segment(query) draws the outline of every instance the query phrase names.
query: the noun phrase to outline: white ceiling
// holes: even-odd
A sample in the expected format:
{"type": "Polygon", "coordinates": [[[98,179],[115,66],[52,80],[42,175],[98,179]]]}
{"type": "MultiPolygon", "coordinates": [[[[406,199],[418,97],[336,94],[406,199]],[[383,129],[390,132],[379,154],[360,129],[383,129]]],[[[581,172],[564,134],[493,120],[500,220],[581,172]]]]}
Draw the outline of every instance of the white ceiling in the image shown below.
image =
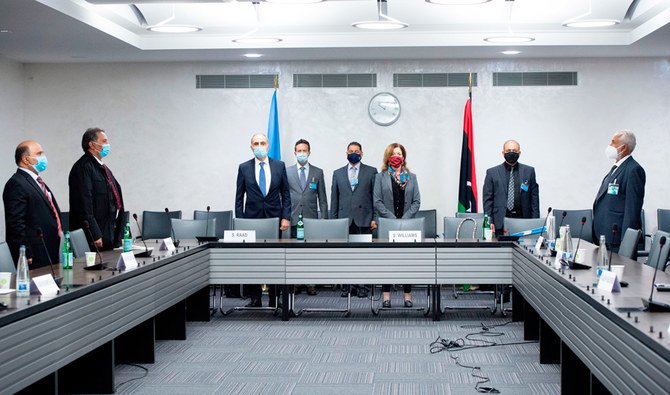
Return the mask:
{"type": "Polygon", "coordinates": [[[0,55],[23,62],[104,62],[127,61],[242,60],[241,54],[252,50],[263,54],[265,60],[288,60],[490,58],[503,57],[499,51],[511,48],[521,50],[520,57],[563,57],[670,56],[670,0],[640,0],[630,21],[623,19],[633,0],[517,0],[513,2],[498,0],[476,6],[447,6],[430,4],[422,0],[388,0],[388,15],[409,24],[407,29],[381,32],[361,30],[350,26],[355,21],[376,19],[376,0],[332,0],[309,5],[258,4],[258,25],[254,5],[246,0],[238,0],[185,4],[157,4],[151,0],[136,0],[136,6],[150,26],[175,16],[169,23],[201,26],[203,31],[186,34],[166,34],[147,31],[128,4],[93,4],[115,2],[120,0],[0,0],[0,28],[11,32],[0,33],[0,55]],[[608,18],[623,20],[621,24],[609,28],[579,29],[563,27],[561,23],[579,17],[583,19],[608,18]],[[534,36],[535,41],[525,44],[499,46],[485,42],[484,37],[511,34],[534,36]],[[240,45],[231,40],[244,35],[281,37],[280,44],[240,45]]]}

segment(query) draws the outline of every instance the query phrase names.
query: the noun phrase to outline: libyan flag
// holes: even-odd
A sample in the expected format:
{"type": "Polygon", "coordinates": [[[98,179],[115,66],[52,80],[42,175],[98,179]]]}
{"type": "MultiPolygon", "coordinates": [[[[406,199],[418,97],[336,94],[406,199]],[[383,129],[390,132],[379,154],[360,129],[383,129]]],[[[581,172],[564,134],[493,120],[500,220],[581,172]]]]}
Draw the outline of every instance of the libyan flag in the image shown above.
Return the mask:
{"type": "Polygon", "coordinates": [[[463,138],[461,156],[458,202],[458,212],[471,212],[476,213],[478,205],[475,162],[474,151],[474,139],[472,115],[471,100],[471,93],[465,105],[463,128],[463,138]]]}

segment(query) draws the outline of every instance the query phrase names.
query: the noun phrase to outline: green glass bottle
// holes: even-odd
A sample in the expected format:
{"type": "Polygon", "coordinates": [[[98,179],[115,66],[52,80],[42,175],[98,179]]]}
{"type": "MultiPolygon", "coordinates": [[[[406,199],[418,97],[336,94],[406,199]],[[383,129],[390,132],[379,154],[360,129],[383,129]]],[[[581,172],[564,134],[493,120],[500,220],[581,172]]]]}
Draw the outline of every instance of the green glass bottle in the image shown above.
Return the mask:
{"type": "Polygon", "coordinates": [[[304,229],[303,217],[302,214],[299,214],[298,219],[296,230],[296,236],[297,240],[304,240],[305,236],[304,229]]]}
{"type": "Polygon", "coordinates": [[[132,237],[130,229],[130,223],[128,220],[124,228],[123,239],[123,250],[124,252],[128,252],[132,251],[132,237]]]}
{"type": "Polygon", "coordinates": [[[484,217],[482,228],[482,238],[483,240],[487,240],[487,233],[489,233],[490,227],[489,218],[487,214],[485,214],[484,217]]]}
{"type": "Polygon", "coordinates": [[[62,265],[63,269],[72,269],[73,263],[73,254],[71,244],[70,233],[68,230],[65,234],[65,238],[63,244],[61,260],[62,265]]]}

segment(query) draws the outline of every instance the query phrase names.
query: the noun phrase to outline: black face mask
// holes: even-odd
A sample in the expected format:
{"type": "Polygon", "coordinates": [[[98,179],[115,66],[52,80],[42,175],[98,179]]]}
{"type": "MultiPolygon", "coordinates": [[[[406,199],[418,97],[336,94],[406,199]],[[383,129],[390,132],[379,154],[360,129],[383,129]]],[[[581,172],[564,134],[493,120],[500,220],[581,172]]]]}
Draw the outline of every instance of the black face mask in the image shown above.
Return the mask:
{"type": "Polygon", "coordinates": [[[504,154],[504,158],[507,163],[514,164],[518,161],[519,157],[520,154],[515,152],[508,152],[504,154]]]}
{"type": "Polygon", "coordinates": [[[361,157],[359,154],[355,153],[351,153],[347,155],[347,160],[351,163],[355,165],[361,161],[361,157]]]}

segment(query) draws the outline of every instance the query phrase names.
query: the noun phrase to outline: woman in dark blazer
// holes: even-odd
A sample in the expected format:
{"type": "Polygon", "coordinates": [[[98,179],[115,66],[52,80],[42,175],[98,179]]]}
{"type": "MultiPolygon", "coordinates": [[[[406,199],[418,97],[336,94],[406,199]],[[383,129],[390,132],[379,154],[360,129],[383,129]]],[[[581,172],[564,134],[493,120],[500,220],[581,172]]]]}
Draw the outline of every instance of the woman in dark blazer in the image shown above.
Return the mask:
{"type": "MultiPolygon", "coordinates": [[[[416,175],[410,172],[406,164],[406,150],[400,143],[392,143],[385,150],[381,172],[376,175],[373,195],[374,209],[377,217],[396,219],[405,218],[414,218],[419,210],[420,206],[420,193],[416,175]]],[[[404,293],[404,307],[412,307],[411,284],[403,285],[404,293]]],[[[390,285],[383,285],[383,307],[391,308],[390,293],[390,285]]]]}

